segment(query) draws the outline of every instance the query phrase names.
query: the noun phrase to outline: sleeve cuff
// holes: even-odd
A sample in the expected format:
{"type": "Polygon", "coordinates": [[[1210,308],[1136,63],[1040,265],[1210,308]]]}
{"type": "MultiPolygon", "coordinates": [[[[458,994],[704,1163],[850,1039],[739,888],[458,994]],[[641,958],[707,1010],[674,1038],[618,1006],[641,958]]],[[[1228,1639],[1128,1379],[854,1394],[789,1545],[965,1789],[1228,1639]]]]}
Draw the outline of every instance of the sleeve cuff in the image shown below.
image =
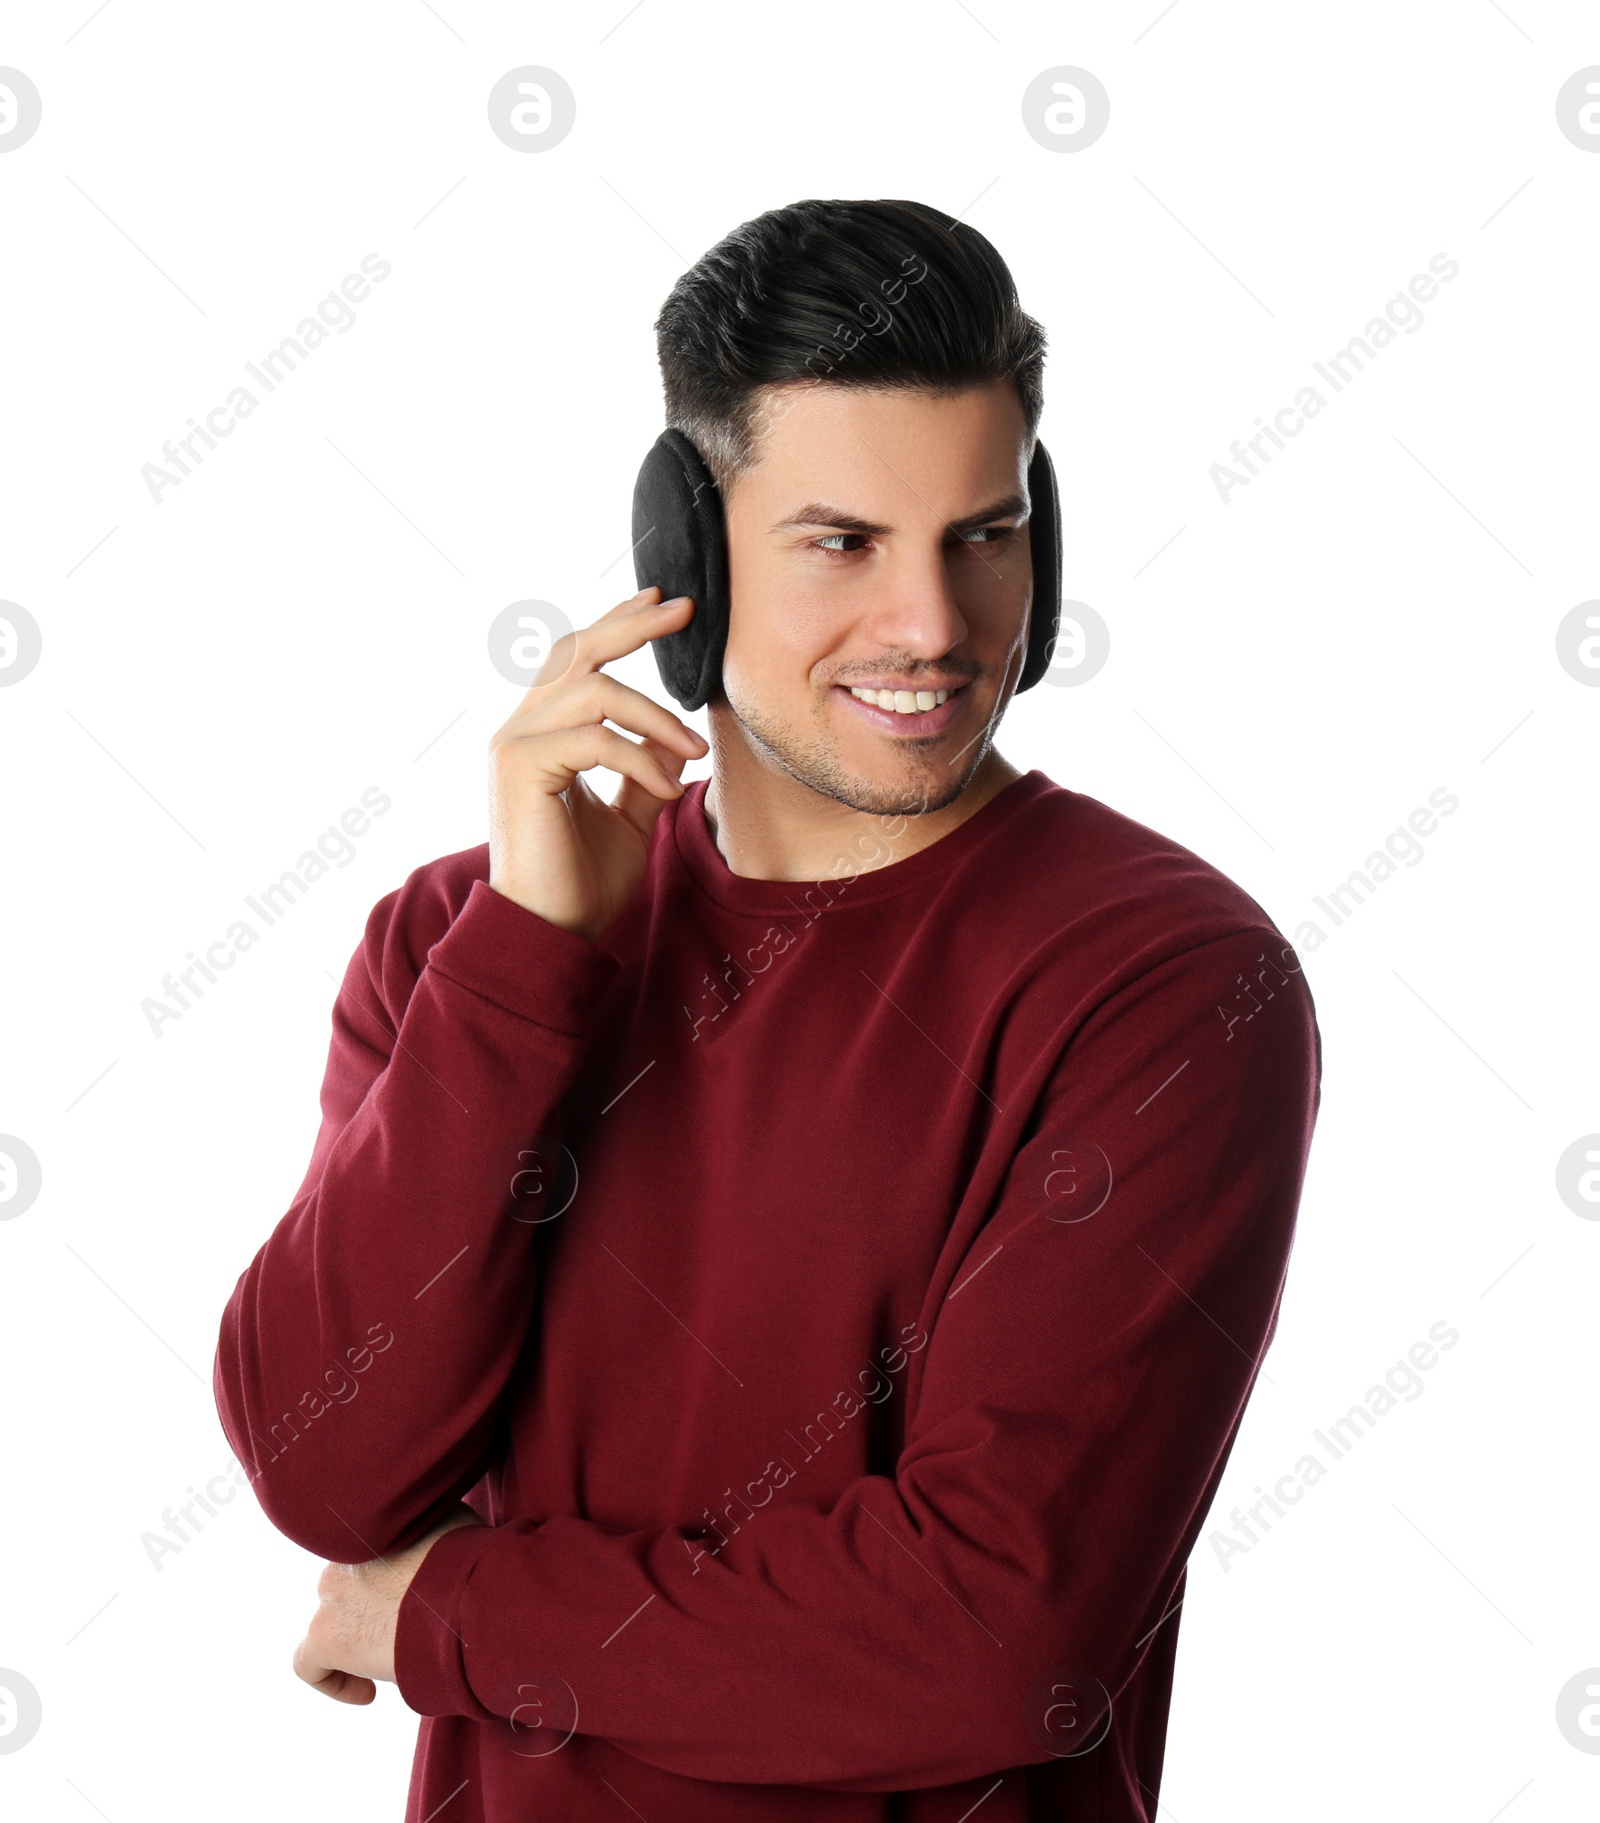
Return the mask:
{"type": "Polygon", "coordinates": [[[465,1670],[468,1644],[462,1637],[462,1614],[467,1586],[497,1529],[486,1525],[461,1527],[445,1533],[431,1546],[399,1605],[394,1645],[395,1682],[402,1698],[413,1711],[426,1716],[459,1715],[490,1722],[496,1717],[476,1699],[465,1670]]]}
{"type": "Polygon", "coordinates": [[[550,923],[490,886],[484,879],[475,879],[459,914],[427,953],[427,964],[441,975],[520,1016],[578,1038],[586,1034],[590,1009],[621,968],[620,960],[594,941],[550,923]]]}

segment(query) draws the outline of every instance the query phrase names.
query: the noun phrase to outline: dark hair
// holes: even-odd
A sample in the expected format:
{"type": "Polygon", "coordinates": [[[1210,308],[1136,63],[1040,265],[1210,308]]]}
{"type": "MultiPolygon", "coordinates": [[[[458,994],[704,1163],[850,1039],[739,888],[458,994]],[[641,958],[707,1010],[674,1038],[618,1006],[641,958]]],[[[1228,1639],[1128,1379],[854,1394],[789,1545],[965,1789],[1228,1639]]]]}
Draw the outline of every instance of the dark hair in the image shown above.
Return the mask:
{"type": "Polygon", "coordinates": [[[1016,386],[1031,441],[1042,413],[1043,327],[1021,309],[1010,272],[995,247],[979,231],[930,206],[909,200],[812,200],[769,211],[738,226],[678,278],[655,323],[668,423],[694,442],[721,488],[758,459],[758,440],[773,416],[763,408],[765,388],[803,382],[872,388],[897,387],[947,394],[1010,377],[1016,386]]]}

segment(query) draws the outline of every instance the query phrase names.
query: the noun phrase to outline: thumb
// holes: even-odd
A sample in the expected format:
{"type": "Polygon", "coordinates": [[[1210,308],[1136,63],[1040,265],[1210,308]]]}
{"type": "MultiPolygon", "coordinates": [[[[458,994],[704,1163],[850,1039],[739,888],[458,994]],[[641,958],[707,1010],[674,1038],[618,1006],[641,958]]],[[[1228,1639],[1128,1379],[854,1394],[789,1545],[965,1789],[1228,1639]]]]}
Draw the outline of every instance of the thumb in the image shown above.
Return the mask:
{"type": "Polygon", "coordinates": [[[293,1656],[293,1668],[297,1676],[324,1694],[347,1704],[367,1705],[376,1699],[376,1684],[371,1679],[324,1665],[321,1661],[322,1655],[313,1645],[309,1635],[297,1647],[293,1656]]]}

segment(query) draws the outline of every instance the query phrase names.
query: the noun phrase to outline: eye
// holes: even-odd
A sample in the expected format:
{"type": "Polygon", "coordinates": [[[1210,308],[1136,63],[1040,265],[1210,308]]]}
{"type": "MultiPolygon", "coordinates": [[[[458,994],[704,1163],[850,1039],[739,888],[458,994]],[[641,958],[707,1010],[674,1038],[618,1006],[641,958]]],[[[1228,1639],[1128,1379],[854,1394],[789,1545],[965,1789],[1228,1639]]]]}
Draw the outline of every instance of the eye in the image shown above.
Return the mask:
{"type": "Polygon", "coordinates": [[[865,535],[840,532],[810,541],[810,547],[820,551],[826,556],[832,558],[843,557],[857,554],[857,550],[845,550],[837,548],[838,541],[846,539],[864,540],[865,535]]]}
{"type": "MultiPolygon", "coordinates": [[[[817,551],[829,560],[837,560],[857,555],[868,541],[867,535],[839,532],[807,541],[807,548],[817,551]],[[845,540],[855,540],[850,548],[844,547],[845,540]]],[[[1018,539],[1022,527],[990,526],[957,536],[956,543],[976,548],[985,548],[1018,539]]]]}

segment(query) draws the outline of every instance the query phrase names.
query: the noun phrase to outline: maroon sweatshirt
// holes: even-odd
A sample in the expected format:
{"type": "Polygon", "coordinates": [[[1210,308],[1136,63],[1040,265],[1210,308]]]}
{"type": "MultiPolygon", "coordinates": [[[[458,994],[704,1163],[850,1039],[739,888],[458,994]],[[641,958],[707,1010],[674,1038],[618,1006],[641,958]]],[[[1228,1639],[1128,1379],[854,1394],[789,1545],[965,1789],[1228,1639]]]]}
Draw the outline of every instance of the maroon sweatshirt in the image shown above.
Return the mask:
{"type": "Polygon", "coordinates": [[[1298,957],[1256,902],[1193,852],[1034,769],[933,845],[896,860],[908,823],[886,818],[817,885],[734,876],[704,822],[702,780],[659,817],[641,890],[597,943],[554,926],[488,887],[486,844],[427,863],[375,906],[335,1002],[319,1134],[303,1184],[235,1288],[222,1320],[214,1383],[224,1428],[273,1524],[312,1553],[352,1563],[403,1549],[466,1501],[485,1521],[435,1543],[400,1606],[395,1650],[399,1693],[421,1716],[407,1823],[626,1823],[924,1823],[1145,1820],[1154,1817],[1187,1563],[1277,1316],[1320,1087],[1320,1038],[1298,957]]]}

